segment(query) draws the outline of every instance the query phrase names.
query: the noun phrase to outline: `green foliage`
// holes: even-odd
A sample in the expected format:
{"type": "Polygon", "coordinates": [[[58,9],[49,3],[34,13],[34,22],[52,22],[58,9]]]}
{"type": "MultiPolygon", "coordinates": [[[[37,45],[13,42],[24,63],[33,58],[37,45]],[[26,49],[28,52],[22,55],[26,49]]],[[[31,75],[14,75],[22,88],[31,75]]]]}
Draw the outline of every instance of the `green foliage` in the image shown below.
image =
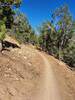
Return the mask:
{"type": "Polygon", "coordinates": [[[23,14],[19,12],[18,12],[16,17],[15,18],[13,28],[12,29],[14,34],[15,32],[16,39],[21,43],[29,43],[36,44],[37,41],[37,37],[34,30],[32,29],[31,25],[30,25],[28,20],[26,16],[23,14]]]}
{"type": "Polygon", "coordinates": [[[1,21],[0,22],[0,40],[3,40],[5,37],[6,28],[4,23],[1,21]]]}
{"type": "Polygon", "coordinates": [[[49,21],[47,21],[40,26],[40,30],[39,41],[40,47],[45,51],[59,59],[64,61],[65,62],[69,65],[75,67],[75,54],[74,56],[75,52],[75,45],[74,47],[75,42],[74,44],[71,40],[73,40],[73,37],[75,37],[75,33],[74,35],[75,29],[75,21],[72,20],[72,17],[67,6],[63,6],[61,7],[57,9],[56,9],[52,15],[53,19],[53,22],[57,20],[54,19],[58,19],[57,24],[55,25],[49,21]],[[57,30],[56,27],[59,26],[59,27],[57,30]]]}
{"type": "Polygon", "coordinates": [[[38,45],[38,37],[36,33],[34,32],[36,31],[32,31],[32,33],[30,35],[30,43],[34,45],[38,45]]]}
{"type": "Polygon", "coordinates": [[[0,40],[3,40],[5,37],[5,33],[1,32],[0,33],[0,40]]]}
{"type": "Polygon", "coordinates": [[[19,13],[16,17],[14,21],[14,28],[13,26],[14,31],[16,34],[16,38],[21,42],[25,43],[29,41],[30,35],[30,28],[31,28],[29,24],[28,20],[24,14],[19,13]]]}
{"type": "Polygon", "coordinates": [[[3,41],[2,43],[3,39],[4,41],[6,30],[7,28],[11,29],[12,26],[14,21],[14,16],[13,16],[15,13],[13,9],[14,5],[15,7],[15,8],[20,6],[21,2],[21,0],[0,0],[0,40],[1,44],[0,51],[1,51],[3,47],[2,48],[3,44],[2,46],[3,41]]]}
{"type": "Polygon", "coordinates": [[[39,37],[39,43],[43,50],[48,52],[48,53],[52,55],[56,54],[56,52],[58,49],[57,47],[56,49],[57,41],[57,35],[58,35],[55,31],[54,26],[48,21],[43,24],[42,25],[42,26],[40,30],[41,33],[39,37]]]}
{"type": "Polygon", "coordinates": [[[0,0],[0,3],[6,5],[4,4],[8,5],[6,4],[11,5],[19,6],[20,5],[22,0],[0,0]]]}
{"type": "Polygon", "coordinates": [[[65,62],[72,67],[75,67],[75,42],[73,45],[72,43],[68,46],[70,47],[67,47],[64,51],[63,56],[64,62],[65,62]]]}
{"type": "Polygon", "coordinates": [[[13,6],[18,7],[19,7],[20,3],[21,5],[21,0],[0,0],[0,20],[4,21],[6,28],[11,28],[14,20],[13,16],[15,13],[13,9],[13,6]]]}

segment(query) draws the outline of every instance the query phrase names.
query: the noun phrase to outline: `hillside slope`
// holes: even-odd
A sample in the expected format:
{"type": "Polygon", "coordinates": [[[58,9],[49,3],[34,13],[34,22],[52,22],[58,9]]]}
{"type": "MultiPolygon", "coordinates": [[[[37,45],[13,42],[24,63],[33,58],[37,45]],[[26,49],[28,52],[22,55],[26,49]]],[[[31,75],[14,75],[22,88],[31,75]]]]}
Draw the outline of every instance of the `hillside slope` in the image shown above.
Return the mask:
{"type": "Polygon", "coordinates": [[[75,71],[68,68],[70,67],[68,66],[64,63],[58,60],[51,56],[47,55],[45,55],[48,59],[50,62],[50,63],[52,66],[53,71],[56,77],[56,79],[59,85],[59,87],[61,91],[62,96],[62,100],[75,100],[75,71]]]}
{"type": "MultiPolygon", "coordinates": [[[[46,54],[42,52],[37,51],[32,45],[23,45],[23,43],[20,47],[22,48],[13,48],[15,49],[9,48],[10,51],[4,50],[2,54],[0,54],[0,100],[75,100],[75,72],[68,69],[66,65],[63,63],[59,61],[53,57],[46,54]]],[[[14,40],[9,39],[10,42],[14,42],[12,41],[14,40]]],[[[15,44],[17,42],[15,41],[14,41],[15,44]]]]}
{"type": "Polygon", "coordinates": [[[41,78],[41,74],[40,73],[42,72],[43,68],[41,68],[41,63],[42,63],[40,58],[39,58],[37,53],[36,55],[36,52],[32,47],[24,46],[22,45],[21,49],[11,49],[10,53],[9,51],[3,51],[3,54],[0,54],[0,99],[3,100],[28,100],[29,97],[34,93],[36,88],[38,88],[37,85],[38,84],[40,84],[39,79],[41,78]]]}

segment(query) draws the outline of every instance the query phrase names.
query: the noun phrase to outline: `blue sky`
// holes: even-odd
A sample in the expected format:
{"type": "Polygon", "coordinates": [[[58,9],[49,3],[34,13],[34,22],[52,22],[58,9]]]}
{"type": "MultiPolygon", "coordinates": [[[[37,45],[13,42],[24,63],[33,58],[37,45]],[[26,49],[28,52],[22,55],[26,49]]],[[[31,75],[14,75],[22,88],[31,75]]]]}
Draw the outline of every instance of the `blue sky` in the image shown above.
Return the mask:
{"type": "Polygon", "coordinates": [[[22,5],[21,3],[20,12],[21,10],[24,14],[25,12],[25,14],[28,18],[30,23],[32,26],[33,27],[35,28],[40,25],[43,21],[48,20],[52,19],[51,18],[50,16],[52,11],[61,6],[62,5],[67,4],[69,7],[71,13],[74,19],[75,19],[75,0],[23,0],[22,5]]]}

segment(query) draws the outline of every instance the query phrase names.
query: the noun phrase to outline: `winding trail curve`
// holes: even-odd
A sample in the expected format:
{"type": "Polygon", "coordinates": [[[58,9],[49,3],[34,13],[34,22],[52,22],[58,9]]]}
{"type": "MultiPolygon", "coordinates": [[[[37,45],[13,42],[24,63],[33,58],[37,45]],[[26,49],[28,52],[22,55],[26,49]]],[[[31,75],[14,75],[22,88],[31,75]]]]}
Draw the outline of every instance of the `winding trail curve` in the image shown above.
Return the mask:
{"type": "Polygon", "coordinates": [[[41,57],[43,61],[44,65],[43,79],[43,83],[42,86],[41,86],[39,91],[38,92],[37,97],[36,95],[35,100],[62,100],[60,94],[60,92],[58,86],[57,81],[52,70],[52,66],[50,64],[48,60],[44,55],[45,54],[40,53],[39,54],[41,57]]]}

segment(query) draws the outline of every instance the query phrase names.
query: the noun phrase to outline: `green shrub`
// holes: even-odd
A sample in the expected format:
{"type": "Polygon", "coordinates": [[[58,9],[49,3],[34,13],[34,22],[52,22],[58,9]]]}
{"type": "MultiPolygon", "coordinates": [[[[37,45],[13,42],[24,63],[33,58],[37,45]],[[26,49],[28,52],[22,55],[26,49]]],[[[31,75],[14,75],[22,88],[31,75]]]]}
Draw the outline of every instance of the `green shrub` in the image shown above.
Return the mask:
{"type": "Polygon", "coordinates": [[[0,33],[0,40],[4,40],[5,37],[5,33],[1,32],[0,33]]]}
{"type": "Polygon", "coordinates": [[[5,36],[6,28],[4,24],[4,23],[1,22],[0,25],[0,40],[4,40],[5,36]]]}

